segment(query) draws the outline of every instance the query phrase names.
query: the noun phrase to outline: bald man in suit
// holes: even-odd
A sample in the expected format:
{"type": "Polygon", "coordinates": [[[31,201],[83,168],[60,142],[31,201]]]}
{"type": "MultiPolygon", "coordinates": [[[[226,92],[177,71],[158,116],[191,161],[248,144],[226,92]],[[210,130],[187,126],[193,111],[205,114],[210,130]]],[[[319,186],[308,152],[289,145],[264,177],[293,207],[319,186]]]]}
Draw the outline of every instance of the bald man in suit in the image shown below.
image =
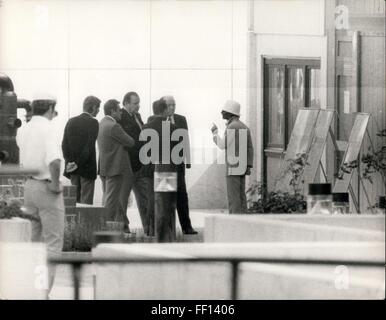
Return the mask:
{"type": "MultiPolygon", "coordinates": [[[[177,166],[178,177],[177,202],[177,211],[181,227],[184,234],[197,234],[197,231],[193,229],[189,215],[189,203],[186,184],[185,175],[185,168],[189,169],[191,167],[190,150],[190,145],[188,138],[184,147],[184,162],[177,166]]],[[[161,99],[165,101],[168,107],[168,118],[171,123],[178,129],[183,129],[188,130],[187,122],[185,117],[181,115],[175,113],[176,105],[175,100],[173,96],[165,96],[161,99]]]]}

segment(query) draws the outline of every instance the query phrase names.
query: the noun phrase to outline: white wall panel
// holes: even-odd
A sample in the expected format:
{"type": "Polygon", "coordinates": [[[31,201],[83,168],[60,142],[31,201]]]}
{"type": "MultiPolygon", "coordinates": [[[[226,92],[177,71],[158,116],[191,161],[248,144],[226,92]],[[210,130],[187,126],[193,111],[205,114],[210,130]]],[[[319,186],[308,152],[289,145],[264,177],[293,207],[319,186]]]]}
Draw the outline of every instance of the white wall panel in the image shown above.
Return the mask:
{"type": "Polygon", "coordinates": [[[70,95],[70,116],[74,116],[82,112],[82,106],[84,98],[89,95],[94,95],[101,99],[101,109],[97,119],[101,119],[104,115],[103,110],[103,104],[109,99],[116,99],[122,103],[123,97],[128,91],[134,91],[138,93],[141,99],[140,108],[140,112],[145,121],[150,114],[150,104],[149,95],[150,89],[149,72],[145,70],[72,70],[70,74],[70,85],[69,89],[70,95]]]}
{"type": "Polygon", "coordinates": [[[1,29],[1,65],[4,70],[9,68],[16,69],[51,68],[65,68],[68,60],[67,24],[68,14],[66,1],[35,1],[9,0],[2,2],[1,29]]]}
{"type": "Polygon", "coordinates": [[[260,33],[294,34],[320,35],[324,35],[324,0],[255,0],[254,4],[255,10],[255,17],[254,21],[255,27],[255,32],[260,33]]]}
{"type": "Polygon", "coordinates": [[[232,47],[232,62],[233,68],[240,69],[246,69],[247,50],[246,52],[247,44],[247,14],[248,0],[233,0],[233,21],[232,32],[233,36],[232,47]]]}
{"type": "Polygon", "coordinates": [[[231,63],[231,51],[232,45],[231,41],[232,15],[232,1],[152,1],[151,21],[152,27],[152,67],[157,68],[229,68],[231,63]]]}
{"type": "Polygon", "coordinates": [[[150,22],[149,1],[105,1],[69,1],[70,5],[70,43],[69,47],[70,55],[70,68],[148,68],[150,59],[150,22]]]}

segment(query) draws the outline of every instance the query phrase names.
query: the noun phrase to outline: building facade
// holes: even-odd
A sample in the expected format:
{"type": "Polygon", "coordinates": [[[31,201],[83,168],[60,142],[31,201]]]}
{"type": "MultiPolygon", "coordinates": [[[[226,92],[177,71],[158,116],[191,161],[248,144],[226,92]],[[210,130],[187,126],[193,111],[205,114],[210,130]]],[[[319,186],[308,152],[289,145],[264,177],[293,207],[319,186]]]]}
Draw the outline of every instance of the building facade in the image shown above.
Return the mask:
{"type": "MultiPolygon", "coordinates": [[[[382,141],[376,134],[386,127],[385,96],[385,1],[327,0],[299,1],[249,1],[247,87],[248,122],[254,133],[256,149],[256,162],[254,176],[256,180],[264,182],[272,190],[283,162],[284,156],[299,108],[327,108],[335,110],[335,117],[331,128],[337,142],[347,141],[357,112],[362,112],[371,114],[368,126],[368,134],[364,139],[361,151],[365,153],[371,145],[376,149],[381,147],[382,141]]],[[[355,170],[352,179],[352,187],[362,212],[375,203],[378,196],[385,194],[385,183],[379,175],[374,178],[374,182],[362,181],[355,170]]],[[[326,172],[328,181],[334,184],[344,153],[335,150],[332,139],[328,138],[322,162],[326,172]]],[[[320,173],[320,182],[324,180],[320,173]]]]}

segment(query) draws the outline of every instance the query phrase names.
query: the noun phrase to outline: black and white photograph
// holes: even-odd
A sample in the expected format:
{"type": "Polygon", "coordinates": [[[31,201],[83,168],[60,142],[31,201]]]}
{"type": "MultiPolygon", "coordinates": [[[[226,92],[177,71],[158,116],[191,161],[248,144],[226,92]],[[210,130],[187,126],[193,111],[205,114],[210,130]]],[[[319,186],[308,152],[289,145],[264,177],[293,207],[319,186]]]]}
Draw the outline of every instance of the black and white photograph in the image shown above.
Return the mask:
{"type": "Polygon", "coordinates": [[[232,319],[253,319],[242,315],[242,301],[299,301],[385,300],[386,124],[386,4],[380,0],[0,0],[0,300],[110,300],[138,301],[144,319],[210,319],[214,316],[232,319]]]}

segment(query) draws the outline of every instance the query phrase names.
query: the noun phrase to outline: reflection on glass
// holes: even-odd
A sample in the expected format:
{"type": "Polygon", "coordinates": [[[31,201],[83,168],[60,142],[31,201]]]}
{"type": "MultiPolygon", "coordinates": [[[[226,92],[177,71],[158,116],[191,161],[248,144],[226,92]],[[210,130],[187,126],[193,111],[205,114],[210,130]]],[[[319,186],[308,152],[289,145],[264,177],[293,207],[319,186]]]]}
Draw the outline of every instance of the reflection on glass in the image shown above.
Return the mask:
{"type": "Polygon", "coordinates": [[[268,138],[270,144],[280,145],[284,145],[284,70],[277,67],[270,67],[269,72],[269,104],[268,108],[269,120],[269,140],[268,138]]]}
{"type": "Polygon", "coordinates": [[[311,69],[310,72],[310,92],[309,97],[310,101],[309,102],[309,106],[312,108],[320,108],[320,69],[311,69]]]}
{"type": "Polygon", "coordinates": [[[290,136],[293,126],[295,122],[298,111],[300,108],[304,108],[304,73],[302,68],[289,68],[289,93],[288,95],[289,99],[288,103],[290,113],[289,130],[288,135],[290,136]]]}

